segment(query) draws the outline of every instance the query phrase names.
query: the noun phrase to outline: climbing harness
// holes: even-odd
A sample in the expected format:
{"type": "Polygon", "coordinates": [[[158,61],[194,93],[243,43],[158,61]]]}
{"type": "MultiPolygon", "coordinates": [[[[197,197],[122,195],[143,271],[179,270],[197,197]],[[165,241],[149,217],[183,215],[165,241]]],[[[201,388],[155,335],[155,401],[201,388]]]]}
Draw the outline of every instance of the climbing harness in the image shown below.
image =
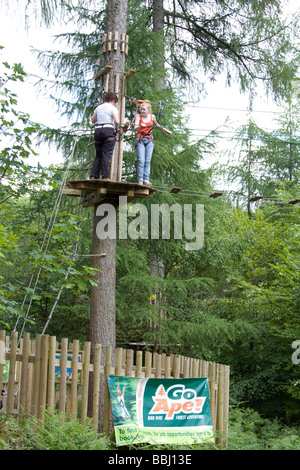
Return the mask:
{"type": "Polygon", "coordinates": [[[149,123],[144,122],[142,117],[140,115],[140,119],[139,123],[141,126],[141,122],[147,126],[142,129],[140,129],[136,137],[137,138],[136,142],[136,146],[140,144],[138,143],[143,143],[145,147],[149,144],[149,142],[153,141],[152,129],[153,127],[153,119],[152,114],[149,123]]]}

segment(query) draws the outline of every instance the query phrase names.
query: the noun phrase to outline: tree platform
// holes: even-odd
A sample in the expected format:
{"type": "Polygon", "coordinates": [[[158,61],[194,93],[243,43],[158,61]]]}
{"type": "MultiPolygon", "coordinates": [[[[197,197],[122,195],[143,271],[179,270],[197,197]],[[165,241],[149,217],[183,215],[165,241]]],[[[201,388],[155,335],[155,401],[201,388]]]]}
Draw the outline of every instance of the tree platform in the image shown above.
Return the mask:
{"type": "Polygon", "coordinates": [[[118,205],[119,196],[127,196],[127,202],[131,202],[136,198],[147,198],[152,197],[156,189],[133,182],[115,181],[89,180],[71,180],[67,182],[62,192],[64,195],[82,197],[82,201],[83,207],[89,207],[104,202],[114,203],[118,205]]]}

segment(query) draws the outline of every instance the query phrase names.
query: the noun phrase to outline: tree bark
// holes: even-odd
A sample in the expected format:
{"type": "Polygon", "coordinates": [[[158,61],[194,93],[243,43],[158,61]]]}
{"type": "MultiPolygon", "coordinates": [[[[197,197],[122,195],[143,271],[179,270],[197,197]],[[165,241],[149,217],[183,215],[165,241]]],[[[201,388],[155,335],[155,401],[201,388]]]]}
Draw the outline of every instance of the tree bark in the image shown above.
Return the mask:
{"type": "MultiPolygon", "coordinates": [[[[97,236],[96,228],[100,218],[96,213],[99,205],[94,206],[94,219],[92,256],[92,267],[99,270],[95,275],[96,286],[92,286],[91,290],[90,313],[90,338],[93,361],[94,347],[97,343],[102,344],[102,365],[105,365],[105,350],[106,346],[112,346],[112,361],[114,361],[114,355],[116,343],[115,331],[116,331],[115,297],[116,277],[116,239],[101,239],[97,236]]],[[[125,70],[125,54],[121,50],[119,41],[117,49],[106,53],[104,59],[104,66],[111,65],[112,69],[109,75],[109,85],[108,89],[119,94],[118,110],[120,111],[122,87],[122,80],[125,70]]],[[[119,40],[121,33],[125,34],[127,25],[127,15],[128,5],[127,0],[107,0],[107,15],[106,32],[117,33],[119,40]]],[[[119,143],[117,138],[113,156],[111,179],[117,181],[118,156],[119,152],[119,143]]],[[[102,422],[104,411],[104,394],[106,377],[103,376],[100,386],[99,419],[102,422]]],[[[92,385],[91,383],[89,406],[89,410],[91,410],[92,385]]]]}
{"type": "Polygon", "coordinates": [[[165,61],[164,26],[164,0],[153,0],[153,32],[157,34],[157,42],[155,62],[156,62],[155,66],[163,72],[157,84],[158,89],[165,89],[165,77],[164,79],[165,71],[165,61]]]}
{"type": "MultiPolygon", "coordinates": [[[[109,81],[108,88],[112,91],[117,92],[119,100],[117,106],[120,113],[122,94],[122,78],[125,71],[125,54],[121,50],[119,42],[116,50],[109,51],[105,53],[104,60],[104,65],[112,65],[112,70],[108,77],[109,81]]],[[[118,40],[120,40],[122,34],[126,35],[127,24],[128,0],[107,0],[107,10],[106,33],[118,33],[118,40]]],[[[119,143],[117,140],[114,152],[114,157],[112,163],[112,179],[117,180],[118,165],[119,143]]]]}

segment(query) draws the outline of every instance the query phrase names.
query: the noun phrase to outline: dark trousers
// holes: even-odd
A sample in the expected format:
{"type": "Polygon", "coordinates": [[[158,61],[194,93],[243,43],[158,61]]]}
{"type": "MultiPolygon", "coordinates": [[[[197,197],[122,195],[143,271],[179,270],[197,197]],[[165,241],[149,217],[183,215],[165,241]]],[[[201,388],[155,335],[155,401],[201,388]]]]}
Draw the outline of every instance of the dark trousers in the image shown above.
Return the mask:
{"type": "Polygon", "coordinates": [[[112,157],[116,139],[116,133],[114,127],[100,127],[96,128],[94,138],[95,142],[96,156],[94,160],[91,172],[91,177],[99,178],[101,173],[102,178],[110,178],[110,169],[112,157]]]}

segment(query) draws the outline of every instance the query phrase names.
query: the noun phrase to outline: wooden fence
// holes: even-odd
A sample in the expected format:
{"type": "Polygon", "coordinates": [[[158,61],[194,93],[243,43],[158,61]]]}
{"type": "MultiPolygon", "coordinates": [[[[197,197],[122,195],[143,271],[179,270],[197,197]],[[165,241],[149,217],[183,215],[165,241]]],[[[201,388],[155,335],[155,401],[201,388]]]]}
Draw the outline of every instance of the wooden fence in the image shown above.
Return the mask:
{"type": "MultiPolygon", "coordinates": [[[[84,421],[88,415],[92,418],[95,427],[98,431],[99,418],[100,382],[102,376],[113,375],[135,377],[172,378],[207,377],[209,381],[211,411],[213,428],[216,432],[216,442],[223,447],[227,445],[229,397],[229,366],[175,355],[162,354],[118,348],[114,352],[109,346],[103,351],[100,344],[95,345],[93,363],[91,363],[91,343],[86,342],[81,350],[79,340],[62,339],[59,345],[55,336],[37,335],[34,341],[30,339],[30,334],[26,333],[19,340],[17,331],[8,336],[4,330],[0,330],[0,350],[4,351],[0,357],[0,384],[2,392],[1,411],[9,415],[19,416],[25,414],[31,414],[43,420],[45,410],[55,409],[84,421]],[[89,396],[89,383],[93,381],[92,400],[89,396]],[[112,359],[114,354],[115,360],[113,366],[112,359]]],[[[108,388],[106,382],[104,394],[104,412],[100,419],[103,424],[103,431],[108,433],[111,428],[111,418],[108,388]]]]}

